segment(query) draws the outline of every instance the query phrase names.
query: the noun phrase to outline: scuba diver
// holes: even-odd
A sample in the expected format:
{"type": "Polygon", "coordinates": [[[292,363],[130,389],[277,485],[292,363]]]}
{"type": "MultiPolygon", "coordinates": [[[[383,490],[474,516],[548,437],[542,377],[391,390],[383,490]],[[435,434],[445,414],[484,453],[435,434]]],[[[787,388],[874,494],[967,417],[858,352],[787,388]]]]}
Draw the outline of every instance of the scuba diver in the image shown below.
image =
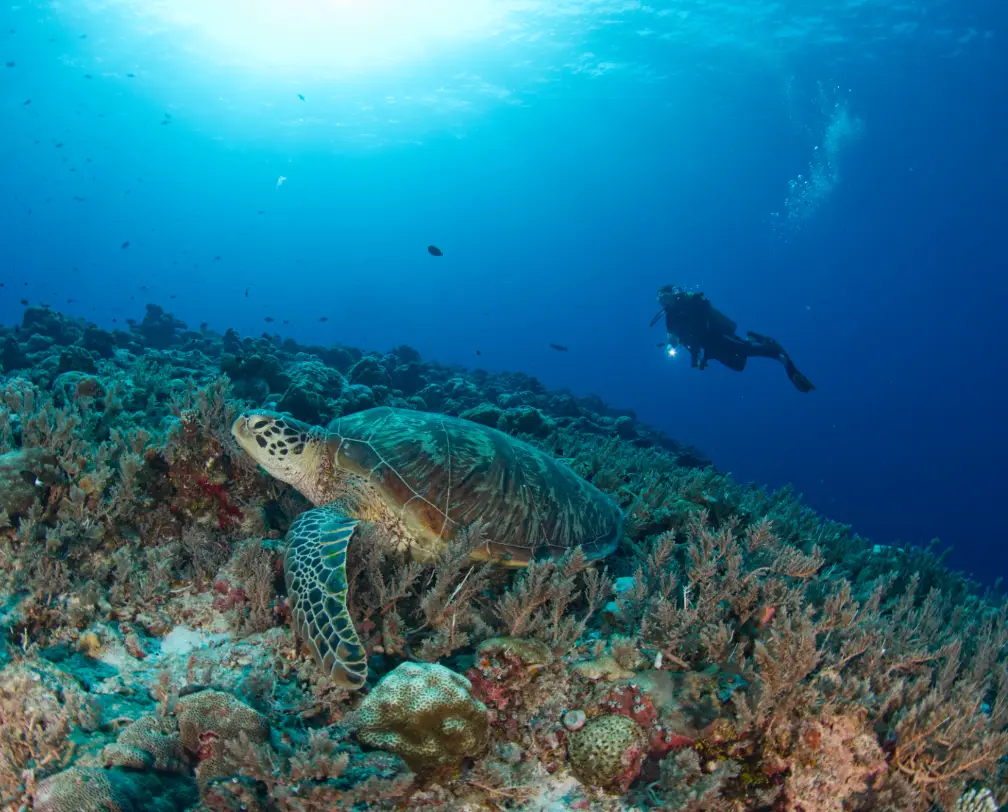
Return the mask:
{"type": "Polygon", "coordinates": [[[662,309],[651,322],[650,326],[654,326],[664,314],[667,333],[666,350],[672,356],[681,345],[691,353],[692,368],[704,369],[712,359],[735,371],[743,371],[749,357],[764,357],[776,359],[784,365],[788,378],[800,392],[808,392],[816,388],[797,368],[784,348],[775,339],[749,331],[745,340],[736,335],[736,323],[715,308],[702,292],[686,292],[678,286],[662,286],[657,293],[662,309]]]}

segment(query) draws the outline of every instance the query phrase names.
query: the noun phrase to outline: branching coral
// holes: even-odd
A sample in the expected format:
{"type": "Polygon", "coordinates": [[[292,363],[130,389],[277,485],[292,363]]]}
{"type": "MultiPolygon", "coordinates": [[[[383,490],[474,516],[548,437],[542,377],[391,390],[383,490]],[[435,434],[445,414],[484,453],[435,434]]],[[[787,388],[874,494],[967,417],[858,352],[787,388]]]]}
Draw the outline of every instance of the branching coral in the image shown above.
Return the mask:
{"type": "Polygon", "coordinates": [[[543,641],[558,655],[566,654],[583,634],[592,618],[601,608],[612,589],[612,583],[606,572],[590,568],[581,548],[576,548],[556,561],[532,562],[515,580],[510,589],[498,599],[495,609],[509,637],[532,637],[543,641]],[[573,611],[579,600],[584,604],[580,612],[573,611]]]}

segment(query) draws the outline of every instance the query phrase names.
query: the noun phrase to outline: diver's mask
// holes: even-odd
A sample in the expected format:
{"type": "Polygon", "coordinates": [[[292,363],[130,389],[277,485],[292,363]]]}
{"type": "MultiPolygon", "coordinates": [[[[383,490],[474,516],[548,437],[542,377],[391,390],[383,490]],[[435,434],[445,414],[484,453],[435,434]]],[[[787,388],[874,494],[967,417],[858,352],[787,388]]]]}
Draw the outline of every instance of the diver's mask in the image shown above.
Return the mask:
{"type": "Polygon", "coordinates": [[[649,327],[654,327],[666,313],[669,306],[677,301],[685,292],[679,287],[674,285],[666,285],[658,289],[657,298],[662,308],[651,321],[649,327]]]}

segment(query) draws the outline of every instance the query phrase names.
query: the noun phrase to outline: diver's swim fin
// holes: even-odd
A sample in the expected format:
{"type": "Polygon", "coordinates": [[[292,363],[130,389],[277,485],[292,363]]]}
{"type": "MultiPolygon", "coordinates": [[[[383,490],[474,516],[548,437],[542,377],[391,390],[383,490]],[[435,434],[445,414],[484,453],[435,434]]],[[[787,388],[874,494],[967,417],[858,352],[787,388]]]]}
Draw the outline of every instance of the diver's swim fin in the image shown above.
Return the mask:
{"type": "Polygon", "coordinates": [[[793,384],[800,392],[805,393],[812,391],[815,387],[805,375],[799,371],[792,361],[788,358],[785,364],[788,377],[793,384]]]}

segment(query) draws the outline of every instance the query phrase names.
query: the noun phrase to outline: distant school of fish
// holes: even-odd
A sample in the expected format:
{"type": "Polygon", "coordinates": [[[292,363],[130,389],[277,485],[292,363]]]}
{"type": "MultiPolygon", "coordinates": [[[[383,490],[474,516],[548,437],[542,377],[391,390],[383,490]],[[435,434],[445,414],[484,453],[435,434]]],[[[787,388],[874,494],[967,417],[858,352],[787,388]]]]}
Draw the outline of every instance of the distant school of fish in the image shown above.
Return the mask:
{"type": "MultiPolygon", "coordinates": [[[[440,247],[432,244],[427,246],[427,252],[434,257],[443,257],[444,253],[440,247]]],[[[549,347],[557,352],[569,352],[568,346],[550,342],[549,347]]],[[[165,125],[171,123],[172,117],[170,113],[165,112],[160,124],[165,125]]],[[[276,189],[280,188],[288,178],[281,174],[276,183],[276,189]]],[[[277,319],[272,316],[265,316],[264,321],[269,324],[276,323],[277,319]]],[[[74,195],[73,200],[80,203],[86,203],[86,197],[74,195]]],[[[122,242],[120,248],[125,250],[130,248],[131,242],[127,240],[122,242]]],[[[16,62],[8,60],[5,64],[6,68],[16,68],[16,62]]],[[[21,297],[20,304],[25,307],[29,306],[29,300],[21,297]]],[[[326,322],[330,320],[328,316],[318,317],[318,322],[326,322]]],[[[306,101],[306,96],[298,92],[297,97],[302,102],[306,101]]],[[[127,73],[126,77],[130,79],[137,78],[135,73],[127,73]]],[[[63,142],[57,142],[53,147],[59,149],[64,146],[63,142]]],[[[23,102],[23,107],[32,104],[32,99],[28,99],[23,102]]],[[[251,288],[245,288],[245,298],[249,298],[251,288]]],[[[221,255],[214,255],[212,261],[221,261],[221,255]]],[[[284,325],[290,324],[287,319],[283,319],[279,322],[284,325]]],[[[127,323],[131,325],[136,323],[133,319],[126,319],[127,323]]],[[[265,215],[265,210],[257,210],[257,215],[265,215]]],[[[146,291],[148,286],[140,286],[139,291],[146,291]]],[[[74,298],[66,298],[67,303],[75,302],[74,298]]],[[[0,288],[6,287],[6,283],[0,280],[0,288]]],[[[481,356],[481,350],[477,349],[474,354],[481,356]]],[[[174,293],[168,297],[172,299],[178,298],[174,293]]],[[[85,74],[86,80],[91,78],[90,74],[85,74]]],[[[205,322],[200,326],[205,329],[207,325],[205,322]]],[[[87,162],[91,164],[91,158],[86,158],[87,162]]],[[[28,286],[29,282],[23,282],[24,286],[28,286]]],[[[41,303],[42,308],[49,304],[41,303]]],[[[27,213],[31,215],[31,208],[27,213]]],[[[117,321],[113,318],[113,324],[117,321]]],[[[131,300],[136,298],[131,296],[131,300]]]]}

